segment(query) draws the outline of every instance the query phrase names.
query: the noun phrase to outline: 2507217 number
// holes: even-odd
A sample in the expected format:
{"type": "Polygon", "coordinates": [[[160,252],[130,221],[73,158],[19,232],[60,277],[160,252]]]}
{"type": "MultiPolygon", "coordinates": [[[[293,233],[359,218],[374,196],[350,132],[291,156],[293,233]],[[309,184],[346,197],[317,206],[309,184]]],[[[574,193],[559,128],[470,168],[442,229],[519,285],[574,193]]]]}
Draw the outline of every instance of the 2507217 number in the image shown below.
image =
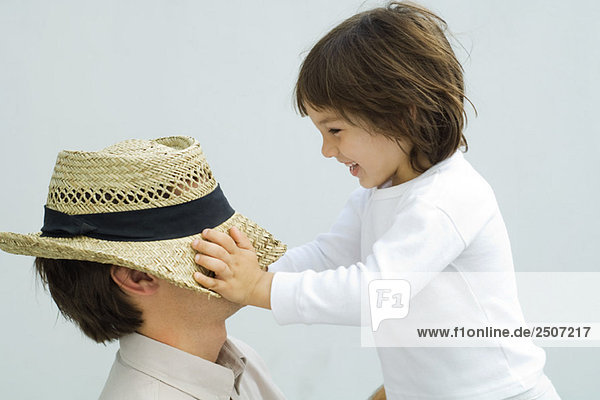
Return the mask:
{"type": "Polygon", "coordinates": [[[554,337],[565,337],[576,338],[583,337],[587,338],[591,327],[587,326],[580,327],[564,326],[547,326],[543,327],[533,327],[533,337],[543,338],[554,337]]]}

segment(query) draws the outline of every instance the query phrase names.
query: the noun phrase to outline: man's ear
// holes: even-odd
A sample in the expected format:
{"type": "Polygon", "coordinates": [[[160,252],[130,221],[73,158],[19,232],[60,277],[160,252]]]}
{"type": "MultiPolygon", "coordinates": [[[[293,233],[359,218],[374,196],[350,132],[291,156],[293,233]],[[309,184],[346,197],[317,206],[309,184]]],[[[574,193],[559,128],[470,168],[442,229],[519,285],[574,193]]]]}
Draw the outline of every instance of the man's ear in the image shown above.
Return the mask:
{"type": "Polygon", "coordinates": [[[113,280],[119,287],[127,293],[133,295],[153,295],[158,289],[160,284],[157,278],[146,273],[129,268],[112,265],[110,271],[110,273],[113,280]]]}

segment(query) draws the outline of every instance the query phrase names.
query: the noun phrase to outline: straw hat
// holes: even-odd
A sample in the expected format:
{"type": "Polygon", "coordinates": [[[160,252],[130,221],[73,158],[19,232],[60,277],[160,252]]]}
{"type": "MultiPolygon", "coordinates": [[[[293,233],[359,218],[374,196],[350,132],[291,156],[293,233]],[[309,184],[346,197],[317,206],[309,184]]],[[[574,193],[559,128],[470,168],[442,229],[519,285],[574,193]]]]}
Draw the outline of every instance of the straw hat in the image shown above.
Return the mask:
{"type": "Polygon", "coordinates": [[[231,208],[213,176],[199,143],[192,137],[173,136],[149,140],[126,140],[97,152],[63,151],[59,153],[50,183],[42,232],[28,234],[0,232],[0,249],[10,253],[56,259],[76,259],[123,266],[149,273],[181,287],[220,296],[200,286],[193,278],[194,271],[210,272],[194,262],[195,251],[191,247],[191,242],[198,237],[205,227],[225,232],[235,225],[248,236],[256,250],[260,266],[264,269],[284,254],[286,247],[266,230],[231,208]]]}

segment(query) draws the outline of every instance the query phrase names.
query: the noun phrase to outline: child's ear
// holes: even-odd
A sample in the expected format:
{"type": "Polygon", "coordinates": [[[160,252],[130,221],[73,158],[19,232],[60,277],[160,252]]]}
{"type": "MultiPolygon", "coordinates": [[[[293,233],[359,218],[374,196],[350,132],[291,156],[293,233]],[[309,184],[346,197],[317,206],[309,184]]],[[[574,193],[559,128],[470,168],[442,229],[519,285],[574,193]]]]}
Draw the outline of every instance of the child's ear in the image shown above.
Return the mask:
{"type": "Polygon", "coordinates": [[[110,273],[113,280],[122,290],[131,295],[152,295],[159,289],[159,282],[157,278],[153,276],[143,272],[124,267],[112,265],[110,268],[110,273]]]}

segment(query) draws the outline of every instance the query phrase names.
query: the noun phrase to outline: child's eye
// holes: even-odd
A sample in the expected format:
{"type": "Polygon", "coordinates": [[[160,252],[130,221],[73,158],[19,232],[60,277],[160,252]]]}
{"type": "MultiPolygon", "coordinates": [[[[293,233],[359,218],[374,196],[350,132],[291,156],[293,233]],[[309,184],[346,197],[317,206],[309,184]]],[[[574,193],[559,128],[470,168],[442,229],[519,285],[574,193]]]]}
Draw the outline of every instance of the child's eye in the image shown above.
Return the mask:
{"type": "Polygon", "coordinates": [[[334,128],[330,129],[329,128],[328,132],[334,135],[340,132],[342,130],[340,129],[332,129],[334,128]]]}

